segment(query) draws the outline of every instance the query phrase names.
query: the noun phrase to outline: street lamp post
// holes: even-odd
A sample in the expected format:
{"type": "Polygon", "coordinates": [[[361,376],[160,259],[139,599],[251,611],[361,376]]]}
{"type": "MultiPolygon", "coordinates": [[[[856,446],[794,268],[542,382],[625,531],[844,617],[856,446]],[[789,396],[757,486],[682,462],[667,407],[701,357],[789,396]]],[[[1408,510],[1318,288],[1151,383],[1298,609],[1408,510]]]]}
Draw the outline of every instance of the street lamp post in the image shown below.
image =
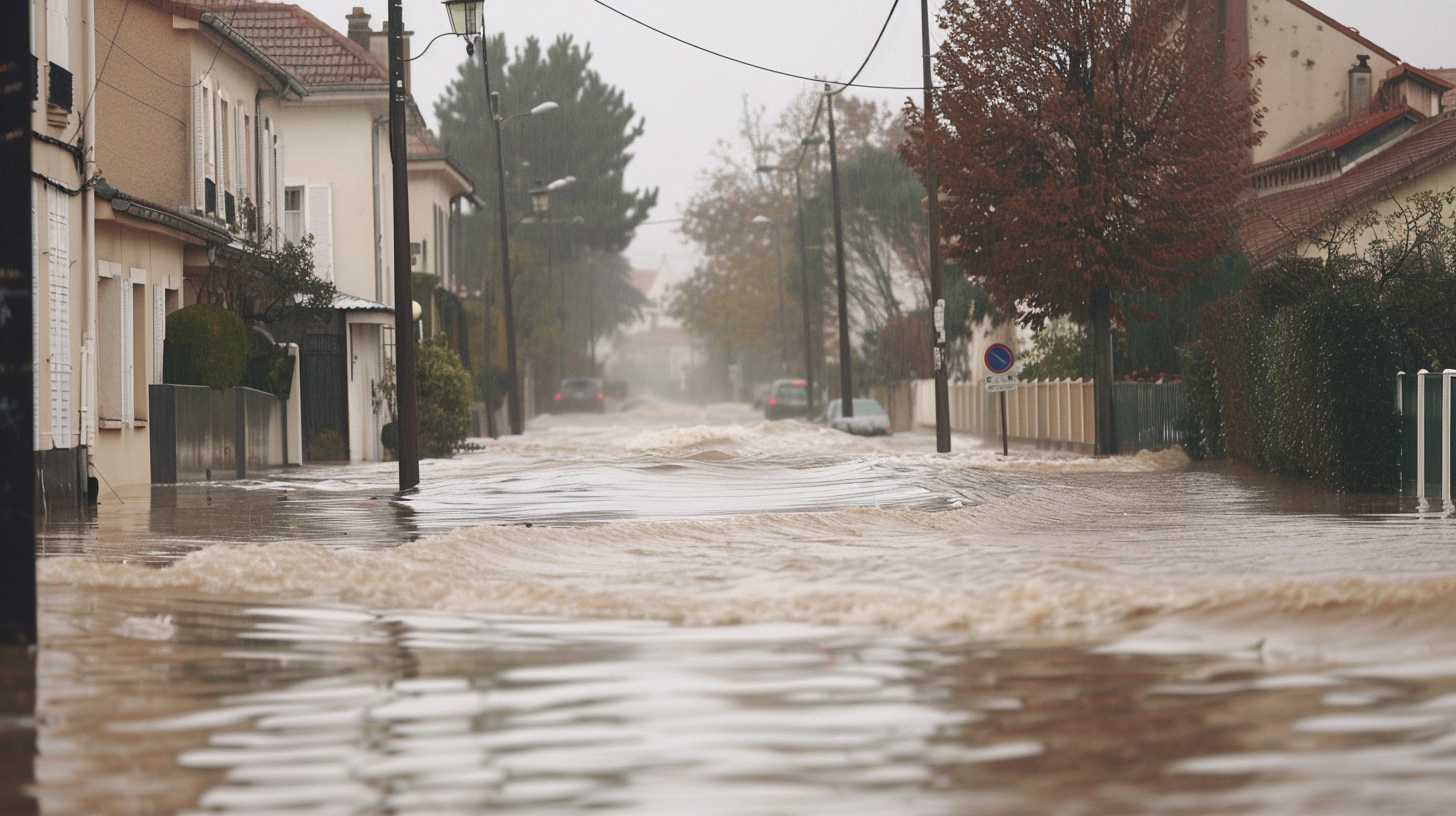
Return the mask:
{"type": "Polygon", "coordinates": [[[788,375],[787,335],[786,330],[784,304],[784,279],[783,260],[779,230],[777,222],[767,216],[759,215],[752,218],[752,223],[759,225],[768,225],[772,231],[777,265],[776,269],[778,301],[778,328],[781,364],[782,373],[788,375]]]}
{"type": "MultiPolygon", "coordinates": [[[[511,433],[518,436],[524,432],[524,421],[517,355],[513,303],[513,289],[511,276],[502,135],[502,125],[508,119],[500,114],[497,96],[491,90],[486,44],[482,26],[484,0],[443,0],[454,34],[467,38],[467,54],[474,55],[469,37],[477,37],[481,51],[482,74],[494,132],[497,173],[498,211],[503,316],[505,324],[508,377],[511,383],[508,398],[508,413],[511,433]]],[[[545,102],[533,108],[527,113],[508,117],[513,119],[523,115],[537,115],[557,109],[556,102],[545,102]]]]}
{"type": "MultiPolygon", "coordinates": [[[[812,329],[812,317],[811,290],[808,271],[808,250],[801,174],[803,153],[807,148],[819,146],[824,140],[817,136],[809,136],[801,139],[800,161],[793,166],[798,229],[798,237],[800,258],[799,271],[801,290],[800,302],[803,326],[804,358],[804,369],[807,388],[807,409],[813,416],[815,396],[814,361],[814,333],[812,329]]],[[[756,170],[761,173],[782,171],[788,168],[771,165],[760,165],[756,170]]]]}
{"type": "MultiPolygon", "coordinates": [[[[575,184],[575,176],[567,176],[530,191],[532,210],[539,214],[547,227],[546,266],[547,278],[551,276],[553,261],[554,227],[555,220],[549,217],[551,194],[575,184]]],[[[563,265],[559,278],[558,322],[560,335],[558,339],[558,378],[565,378],[566,316],[565,265],[563,265]]]]}

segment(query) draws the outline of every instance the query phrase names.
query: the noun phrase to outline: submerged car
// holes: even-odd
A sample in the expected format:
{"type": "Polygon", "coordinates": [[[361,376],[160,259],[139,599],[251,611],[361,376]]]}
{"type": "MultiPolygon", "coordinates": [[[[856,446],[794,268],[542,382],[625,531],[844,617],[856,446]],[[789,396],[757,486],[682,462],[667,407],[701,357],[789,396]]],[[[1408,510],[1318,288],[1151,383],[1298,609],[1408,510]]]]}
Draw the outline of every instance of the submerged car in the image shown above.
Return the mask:
{"type": "Polygon", "coordinates": [[[605,394],[603,381],[595,378],[569,378],[562,380],[559,391],[554,396],[553,413],[605,413],[605,394]]]}
{"type": "Polygon", "coordinates": [[[832,428],[852,434],[867,436],[888,435],[892,433],[890,418],[887,411],[875,399],[857,398],[853,400],[854,417],[844,417],[841,402],[838,398],[828,404],[822,421],[832,428]]]}
{"type": "Polygon", "coordinates": [[[764,417],[771,421],[792,417],[805,417],[809,414],[807,381],[803,379],[781,379],[773,382],[769,388],[764,403],[764,417]]]}

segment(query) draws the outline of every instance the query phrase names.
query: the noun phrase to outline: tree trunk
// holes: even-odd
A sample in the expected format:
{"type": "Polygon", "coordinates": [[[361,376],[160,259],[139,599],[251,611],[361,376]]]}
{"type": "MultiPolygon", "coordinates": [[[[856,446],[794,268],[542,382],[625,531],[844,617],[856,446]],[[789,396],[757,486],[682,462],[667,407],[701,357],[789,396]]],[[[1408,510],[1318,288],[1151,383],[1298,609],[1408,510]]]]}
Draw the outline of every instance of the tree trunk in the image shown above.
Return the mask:
{"type": "Polygon", "coordinates": [[[1114,376],[1112,352],[1111,316],[1112,299],[1110,289],[1106,287],[1099,287],[1093,290],[1091,300],[1091,327],[1093,350],[1093,369],[1095,412],[1095,453],[1100,456],[1116,454],[1117,450],[1115,435],[1113,389],[1114,376]]]}

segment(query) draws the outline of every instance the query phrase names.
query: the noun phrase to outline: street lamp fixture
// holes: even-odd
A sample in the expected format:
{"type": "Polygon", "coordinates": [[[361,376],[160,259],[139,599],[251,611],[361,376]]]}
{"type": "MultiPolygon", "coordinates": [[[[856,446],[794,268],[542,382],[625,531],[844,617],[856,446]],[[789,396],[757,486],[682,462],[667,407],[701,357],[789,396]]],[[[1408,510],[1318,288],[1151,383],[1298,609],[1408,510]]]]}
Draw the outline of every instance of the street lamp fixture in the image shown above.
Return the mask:
{"type": "Polygon", "coordinates": [[[767,225],[773,223],[772,219],[761,214],[754,217],[751,222],[756,225],[767,225]]]}
{"type": "Polygon", "coordinates": [[[559,105],[553,101],[541,102],[527,111],[509,116],[502,115],[499,109],[499,96],[492,91],[483,28],[484,0],[443,0],[442,4],[447,12],[452,33],[465,39],[467,54],[473,57],[477,40],[481,49],[481,68],[485,93],[490,109],[490,119],[495,138],[496,181],[498,204],[499,251],[503,317],[505,325],[507,366],[510,385],[507,405],[511,434],[518,435],[524,431],[524,415],[517,358],[509,243],[509,220],[505,187],[505,168],[501,133],[503,123],[520,117],[541,115],[558,109],[559,105]]]}
{"type": "Polygon", "coordinates": [[[473,37],[482,34],[482,28],[484,0],[444,0],[443,4],[447,12],[453,33],[458,36],[473,37]]]}
{"type": "Polygon", "coordinates": [[[532,189],[529,194],[533,211],[539,213],[545,213],[549,212],[550,206],[550,190],[544,186],[540,188],[532,189]]]}

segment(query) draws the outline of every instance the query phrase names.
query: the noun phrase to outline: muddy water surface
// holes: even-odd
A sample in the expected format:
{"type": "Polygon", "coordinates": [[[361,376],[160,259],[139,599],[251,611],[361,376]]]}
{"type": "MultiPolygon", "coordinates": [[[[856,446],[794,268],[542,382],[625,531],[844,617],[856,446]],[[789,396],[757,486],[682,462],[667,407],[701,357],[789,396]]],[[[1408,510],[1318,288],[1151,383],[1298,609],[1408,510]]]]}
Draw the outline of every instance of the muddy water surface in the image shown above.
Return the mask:
{"type": "Polygon", "coordinates": [[[646,404],[617,415],[539,419],[526,436],[423,467],[421,492],[396,502],[390,466],[307,468],[252,483],[179,486],[106,506],[94,523],[52,525],[43,544],[38,716],[0,724],[6,738],[34,729],[32,808],[43,813],[745,813],[1448,813],[1456,782],[1456,525],[1393,500],[1333,496],[1250,474],[1194,468],[1173,452],[1106,461],[1027,451],[1005,460],[964,440],[944,458],[925,434],[864,441],[797,422],[764,424],[740,407],[701,409],[646,404]]]}

